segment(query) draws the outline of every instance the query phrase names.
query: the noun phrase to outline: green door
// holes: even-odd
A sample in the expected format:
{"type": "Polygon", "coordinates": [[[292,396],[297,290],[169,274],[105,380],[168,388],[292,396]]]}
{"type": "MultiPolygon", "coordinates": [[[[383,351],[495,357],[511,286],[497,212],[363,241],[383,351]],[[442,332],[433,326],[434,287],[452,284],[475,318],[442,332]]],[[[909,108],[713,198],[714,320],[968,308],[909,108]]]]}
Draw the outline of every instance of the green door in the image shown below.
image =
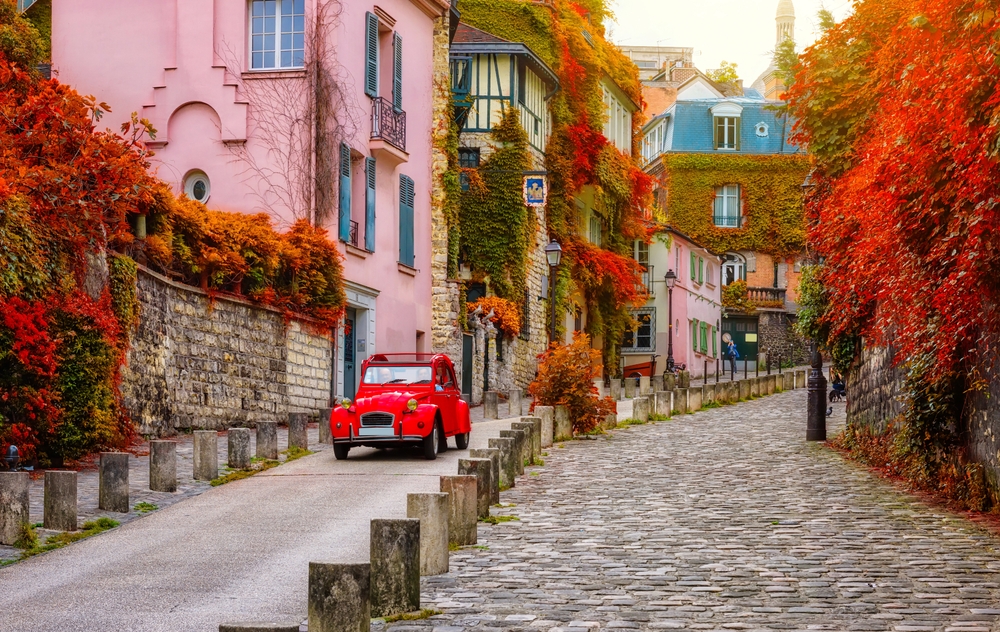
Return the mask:
{"type": "MultiPolygon", "coordinates": [[[[738,365],[742,366],[742,361],[747,360],[751,362],[756,361],[758,350],[758,319],[753,316],[742,316],[730,315],[723,318],[721,326],[723,337],[727,334],[735,341],[740,358],[738,365]]],[[[727,359],[725,355],[726,343],[722,343],[722,359],[727,359]]]]}

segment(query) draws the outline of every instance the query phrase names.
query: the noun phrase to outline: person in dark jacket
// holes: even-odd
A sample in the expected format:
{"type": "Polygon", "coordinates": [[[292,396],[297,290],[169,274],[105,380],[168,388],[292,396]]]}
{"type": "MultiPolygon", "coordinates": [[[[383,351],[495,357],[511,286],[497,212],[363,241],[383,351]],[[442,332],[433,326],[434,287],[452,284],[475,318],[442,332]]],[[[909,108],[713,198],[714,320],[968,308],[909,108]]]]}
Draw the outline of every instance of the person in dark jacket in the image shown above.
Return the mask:
{"type": "Polygon", "coordinates": [[[736,369],[736,360],[739,359],[739,354],[734,341],[730,340],[727,350],[727,356],[730,360],[731,374],[734,379],[736,369]]]}

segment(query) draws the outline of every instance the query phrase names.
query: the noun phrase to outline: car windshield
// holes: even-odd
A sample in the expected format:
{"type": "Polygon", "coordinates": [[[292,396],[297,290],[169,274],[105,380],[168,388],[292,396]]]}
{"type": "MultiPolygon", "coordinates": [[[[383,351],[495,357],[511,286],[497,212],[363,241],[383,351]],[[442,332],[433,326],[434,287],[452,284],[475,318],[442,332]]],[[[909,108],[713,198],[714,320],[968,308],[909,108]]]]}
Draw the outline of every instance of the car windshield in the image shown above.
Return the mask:
{"type": "Polygon", "coordinates": [[[430,365],[379,365],[367,367],[362,383],[372,385],[405,384],[432,384],[432,369],[430,365]]]}

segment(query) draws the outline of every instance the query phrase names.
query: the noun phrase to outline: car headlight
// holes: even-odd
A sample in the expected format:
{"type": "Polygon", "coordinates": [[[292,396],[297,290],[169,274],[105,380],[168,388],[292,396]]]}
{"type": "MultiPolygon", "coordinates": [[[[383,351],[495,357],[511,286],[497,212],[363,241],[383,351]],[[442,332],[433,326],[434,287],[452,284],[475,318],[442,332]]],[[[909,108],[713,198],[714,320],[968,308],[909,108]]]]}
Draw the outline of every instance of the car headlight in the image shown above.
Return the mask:
{"type": "Polygon", "coordinates": [[[341,405],[345,410],[350,408],[350,407],[352,403],[350,399],[345,397],[341,401],[341,405]]]}
{"type": "Polygon", "coordinates": [[[418,406],[418,402],[416,399],[412,398],[410,399],[409,399],[406,405],[408,410],[412,412],[416,410],[418,406]]]}

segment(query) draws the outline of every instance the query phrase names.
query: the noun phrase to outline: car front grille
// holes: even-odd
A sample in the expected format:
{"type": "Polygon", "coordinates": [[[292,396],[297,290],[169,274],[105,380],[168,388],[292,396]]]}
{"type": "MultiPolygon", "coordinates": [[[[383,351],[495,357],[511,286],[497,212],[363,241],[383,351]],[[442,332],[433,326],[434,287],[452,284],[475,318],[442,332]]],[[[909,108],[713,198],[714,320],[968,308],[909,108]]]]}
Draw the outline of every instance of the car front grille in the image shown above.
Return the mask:
{"type": "Polygon", "coordinates": [[[364,427],[384,427],[393,425],[394,417],[392,414],[384,412],[372,412],[361,415],[361,425],[364,427]]]}

